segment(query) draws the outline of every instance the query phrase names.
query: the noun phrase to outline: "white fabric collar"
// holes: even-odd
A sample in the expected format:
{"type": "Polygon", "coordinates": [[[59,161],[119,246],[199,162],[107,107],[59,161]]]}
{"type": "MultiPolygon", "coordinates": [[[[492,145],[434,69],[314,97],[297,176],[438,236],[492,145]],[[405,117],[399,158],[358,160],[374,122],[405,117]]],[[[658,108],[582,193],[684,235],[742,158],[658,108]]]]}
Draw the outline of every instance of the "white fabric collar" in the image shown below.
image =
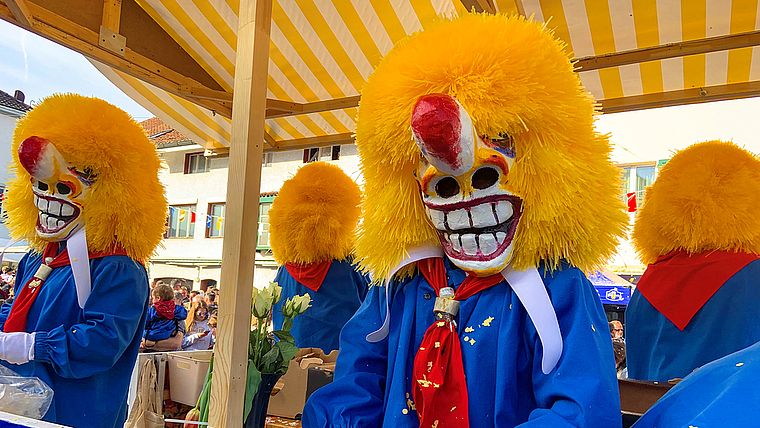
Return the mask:
{"type": "MultiPolygon", "coordinates": [[[[515,293],[528,314],[536,329],[543,347],[542,370],[544,374],[550,373],[558,362],[563,350],[563,342],[556,314],[541,277],[536,268],[530,268],[524,271],[516,271],[507,266],[501,273],[515,293]]],[[[373,343],[381,341],[387,337],[390,327],[390,280],[399,270],[410,264],[423,259],[436,257],[443,258],[445,255],[441,247],[429,244],[413,248],[407,251],[408,255],[392,270],[385,281],[386,305],[386,314],[381,328],[367,335],[366,340],[373,343]]]]}
{"type": "Polygon", "coordinates": [[[85,228],[83,227],[67,240],[67,245],[68,255],[74,278],[76,287],[78,304],[82,310],[91,291],[91,278],[89,256],[85,228]]]}

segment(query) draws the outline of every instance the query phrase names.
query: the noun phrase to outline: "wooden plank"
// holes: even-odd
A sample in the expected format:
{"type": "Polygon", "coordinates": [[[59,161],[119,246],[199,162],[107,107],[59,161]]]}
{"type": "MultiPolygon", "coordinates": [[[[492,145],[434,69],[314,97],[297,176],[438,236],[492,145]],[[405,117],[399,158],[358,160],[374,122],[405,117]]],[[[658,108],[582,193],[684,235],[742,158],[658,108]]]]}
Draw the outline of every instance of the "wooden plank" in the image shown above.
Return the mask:
{"type": "Polygon", "coordinates": [[[265,149],[265,152],[279,152],[309,148],[313,148],[344,144],[354,144],[354,133],[341,133],[322,136],[304,138],[280,141],[276,141],[276,146],[270,149],[265,149]]]}
{"type": "Polygon", "coordinates": [[[276,100],[268,100],[267,107],[267,118],[273,118],[291,116],[300,114],[315,113],[354,107],[358,107],[361,96],[356,96],[346,97],[329,100],[307,103],[302,104],[276,100]]]}
{"type": "Polygon", "coordinates": [[[7,6],[18,23],[20,25],[28,29],[32,27],[31,21],[32,21],[30,13],[25,0],[4,0],[7,6]]]}
{"type": "Polygon", "coordinates": [[[272,5],[272,0],[240,0],[236,70],[234,88],[233,112],[226,206],[225,231],[220,286],[224,291],[221,295],[214,373],[211,396],[209,426],[217,428],[233,428],[242,427],[248,351],[251,317],[251,302],[258,231],[258,218],[262,155],[264,147],[266,101],[272,5]]]}
{"type": "Polygon", "coordinates": [[[618,379],[619,390],[621,406],[621,410],[625,413],[639,416],[643,414],[658,400],[675,385],[664,382],[645,381],[630,379],[618,379]]]}
{"type": "Polygon", "coordinates": [[[119,29],[121,16],[121,8],[122,0],[103,0],[103,12],[102,25],[107,28],[115,32],[115,33],[119,33],[119,29]]]}
{"type": "Polygon", "coordinates": [[[579,58],[575,64],[576,70],[580,72],[665,59],[735,49],[756,46],[760,45],[760,31],[752,31],[744,33],[687,41],[627,51],[612,53],[605,55],[591,57],[579,58]]]}
{"type": "Polygon", "coordinates": [[[495,14],[495,8],[492,3],[492,0],[460,0],[461,2],[468,11],[474,10],[479,13],[486,12],[486,13],[495,14]]]}
{"type": "Polygon", "coordinates": [[[754,97],[760,96],[760,81],[754,81],[701,88],[695,88],[634,96],[612,99],[600,100],[602,113],[612,113],[680,105],[754,97]]]}

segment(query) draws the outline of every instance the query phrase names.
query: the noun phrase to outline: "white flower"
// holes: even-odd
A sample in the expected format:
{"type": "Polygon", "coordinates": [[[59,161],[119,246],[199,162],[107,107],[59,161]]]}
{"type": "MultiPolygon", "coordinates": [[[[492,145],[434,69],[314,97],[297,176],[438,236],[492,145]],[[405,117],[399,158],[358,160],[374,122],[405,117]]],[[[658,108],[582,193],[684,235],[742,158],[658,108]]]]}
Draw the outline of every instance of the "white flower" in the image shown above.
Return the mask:
{"type": "Polygon", "coordinates": [[[272,305],[276,305],[281,300],[282,288],[283,287],[278,286],[278,282],[270,282],[270,284],[267,290],[272,299],[272,305]]]}
{"type": "Polygon", "coordinates": [[[256,318],[267,318],[271,310],[272,304],[272,298],[267,289],[263,290],[259,290],[254,287],[253,298],[253,306],[252,310],[253,314],[256,318]]]}
{"type": "Polygon", "coordinates": [[[293,310],[294,316],[302,314],[306,311],[306,309],[310,307],[311,298],[309,294],[305,294],[303,295],[298,295],[293,297],[293,310]]]}

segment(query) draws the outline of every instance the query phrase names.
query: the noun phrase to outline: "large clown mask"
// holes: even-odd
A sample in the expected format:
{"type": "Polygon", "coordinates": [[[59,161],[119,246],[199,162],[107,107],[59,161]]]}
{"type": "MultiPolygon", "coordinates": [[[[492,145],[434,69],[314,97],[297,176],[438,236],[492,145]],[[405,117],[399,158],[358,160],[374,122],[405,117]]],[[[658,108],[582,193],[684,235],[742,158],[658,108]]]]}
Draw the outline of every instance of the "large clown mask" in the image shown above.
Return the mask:
{"type": "Polygon", "coordinates": [[[455,265],[478,276],[492,275],[504,269],[512,259],[515,235],[522,212],[522,199],[506,190],[507,177],[515,159],[514,141],[508,135],[491,138],[478,135],[468,114],[455,98],[442,94],[430,94],[419,98],[413,109],[411,124],[414,137],[422,155],[416,175],[419,183],[427,215],[438,232],[440,241],[447,256],[455,265]]]}
{"type": "Polygon", "coordinates": [[[79,171],[67,162],[51,142],[36,136],[32,136],[24,140],[19,147],[19,159],[22,165],[31,176],[35,204],[38,210],[38,218],[36,226],[36,233],[42,238],[48,241],[65,241],[84,226],[83,216],[84,202],[85,197],[89,191],[94,179],[91,173],[79,171]]]}

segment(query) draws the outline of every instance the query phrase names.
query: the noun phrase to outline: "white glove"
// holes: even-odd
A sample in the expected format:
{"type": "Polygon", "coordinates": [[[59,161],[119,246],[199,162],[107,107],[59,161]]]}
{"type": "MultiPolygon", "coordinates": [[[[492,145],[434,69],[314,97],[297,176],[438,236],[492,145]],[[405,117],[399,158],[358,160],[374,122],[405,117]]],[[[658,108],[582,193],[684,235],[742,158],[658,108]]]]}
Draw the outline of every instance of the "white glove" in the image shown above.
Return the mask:
{"type": "Polygon", "coordinates": [[[24,364],[34,359],[34,354],[35,334],[22,332],[4,333],[0,332],[0,359],[7,361],[13,364],[24,364]]]}

